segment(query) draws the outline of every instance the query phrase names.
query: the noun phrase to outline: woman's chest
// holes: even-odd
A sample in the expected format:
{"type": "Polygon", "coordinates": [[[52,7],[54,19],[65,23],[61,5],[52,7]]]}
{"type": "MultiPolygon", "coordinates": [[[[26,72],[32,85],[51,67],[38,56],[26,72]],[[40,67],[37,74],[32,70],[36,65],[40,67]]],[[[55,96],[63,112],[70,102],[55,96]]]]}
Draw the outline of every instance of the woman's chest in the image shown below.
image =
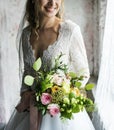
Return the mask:
{"type": "MultiPolygon", "coordinates": [[[[69,36],[66,30],[60,30],[58,36],[54,34],[51,33],[51,35],[42,35],[41,39],[39,41],[41,42],[36,41],[38,40],[34,41],[34,38],[32,42],[30,40],[30,39],[29,40],[30,42],[26,41],[29,43],[28,46],[31,46],[29,52],[29,48],[26,55],[31,55],[28,57],[32,56],[31,58],[35,59],[34,60],[34,61],[39,57],[43,58],[42,59],[43,65],[45,65],[46,64],[49,68],[53,66],[54,61],[56,57],[60,55],[61,53],[65,55],[63,56],[62,60],[64,63],[68,63],[69,59],[69,55],[70,39],[70,34],[69,36]],[[32,43],[32,45],[29,45],[31,44],[32,43]],[[41,54],[38,54],[39,53],[41,54]]],[[[29,39],[30,37],[30,33],[29,35],[29,39]]]]}
{"type": "Polygon", "coordinates": [[[57,32],[55,32],[52,30],[48,31],[41,31],[38,35],[37,37],[33,35],[31,37],[31,42],[32,48],[34,52],[35,57],[37,58],[43,55],[43,53],[50,45],[54,44],[57,40],[58,36],[57,32]]]}

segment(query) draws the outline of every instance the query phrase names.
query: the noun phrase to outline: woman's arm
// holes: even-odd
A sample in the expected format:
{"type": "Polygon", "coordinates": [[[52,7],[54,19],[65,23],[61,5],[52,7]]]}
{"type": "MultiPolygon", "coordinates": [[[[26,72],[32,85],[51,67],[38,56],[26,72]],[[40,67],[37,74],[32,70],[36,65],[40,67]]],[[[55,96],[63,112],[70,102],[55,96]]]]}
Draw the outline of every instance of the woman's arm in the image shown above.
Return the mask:
{"type": "Polygon", "coordinates": [[[19,55],[23,56],[23,60],[22,62],[24,63],[24,67],[22,76],[22,80],[20,94],[21,98],[20,103],[16,106],[16,110],[17,108],[18,112],[22,112],[28,110],[30,105],[30,98],[34,93],[35,92],[31,91],[31,88],[24,83],[24,77],[29,74],[31,74],[32,69],[31,71],[30,56],[30,52],[29,54],[30,49],[27,42],[28,42],[27,38],[27,34],[26,27],[23,31],[22,36],[22,43],[21,43],[22,45],[21,50],[22,54],[19,55]]]}
{"type": "Polygon", "coordinates": [[[86,83],[87,83],[90,76],[89,70],[87,57],[86,52],[85,46],[84,43],[80,29],[81,28],[77,25],[75,25],[75,27],[72,33],[70,41],[71,41],[70,50],[70,69],[74,71],[75,72],[80,76],[83,75],[85,77],[83,81],[82,82],[82,87],[84,87],[86,83]]]}

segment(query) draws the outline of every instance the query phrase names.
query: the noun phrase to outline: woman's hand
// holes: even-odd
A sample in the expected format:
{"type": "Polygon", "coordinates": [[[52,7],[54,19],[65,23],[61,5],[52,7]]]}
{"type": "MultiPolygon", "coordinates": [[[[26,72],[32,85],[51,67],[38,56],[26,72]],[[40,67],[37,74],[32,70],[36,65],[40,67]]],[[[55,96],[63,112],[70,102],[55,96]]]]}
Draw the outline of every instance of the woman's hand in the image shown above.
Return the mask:
{"type": "Polygon", "coordinates": [[[31,110],[30,109],[30,100],[31,98],[35,101],[34,97],[33,99],[35,92],[33,91],[28,90],[30,91],[26,91],[21,94],[21,98],[20,102],[16,107],[16,108],[18,112],[23,112],[31,110]]]}

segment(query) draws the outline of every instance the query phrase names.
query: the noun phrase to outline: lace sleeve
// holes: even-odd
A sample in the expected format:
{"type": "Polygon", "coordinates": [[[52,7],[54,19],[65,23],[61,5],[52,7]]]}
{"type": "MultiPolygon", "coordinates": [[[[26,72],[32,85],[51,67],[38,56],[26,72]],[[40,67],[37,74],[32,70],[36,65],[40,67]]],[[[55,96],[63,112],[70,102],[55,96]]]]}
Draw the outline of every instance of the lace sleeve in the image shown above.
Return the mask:
{"type": "Polygon", "coordinates": [[[80,28],[77,24],[76,27],[75,27],[71,36],[71,40],[70,53],[70,69],[77,73],[78,75],[82,75],[85,76],[84,80],[82,82],[82,87],[84,87],[84,86],[87,82],[90,76],[89,71],[88,63],[87,58],[85,47],[82,36],[80,29],[80,28]]]}
{"type": "Polygon", "coordinates": [[[29,51],[30,49],[27,42],[27,34],[26,30],[23,30],[22,37],[22,50],[23,56],[24,68],[22,76],[21,90],[20,94],[21,93],[24,92],[28,90],[30,90],[30,86],[29,88],[24,82],[24,77],[29,74],[31,74],[31,67],[29,62],[30,60],[29,53],[30,55],[29,51]]]}

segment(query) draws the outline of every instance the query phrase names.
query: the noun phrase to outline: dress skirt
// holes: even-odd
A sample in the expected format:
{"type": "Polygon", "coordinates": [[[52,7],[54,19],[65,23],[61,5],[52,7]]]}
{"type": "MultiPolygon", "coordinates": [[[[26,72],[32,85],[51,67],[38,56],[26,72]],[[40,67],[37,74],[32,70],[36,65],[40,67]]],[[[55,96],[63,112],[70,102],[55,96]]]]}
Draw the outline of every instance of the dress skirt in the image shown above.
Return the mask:
{"type": "MultiPolygon", "coordinates": [[[[44,115],[42,120],[41,129],[39,130],[95,130],[95,129],[86,111],[85,110],[82,112],[80,112],[76,114],[74,114],[74,119],[70,120],[64,120],[64,121],[59,118],[59,115],[58,115],[54,117],[52,117],[48,114],[44,115]]],[[[15,110],[12,115],[7,125],[4,130],[29,130],[30,125],[29,124],[29,112],[25,112],[19,113],[15,110]]]]}

